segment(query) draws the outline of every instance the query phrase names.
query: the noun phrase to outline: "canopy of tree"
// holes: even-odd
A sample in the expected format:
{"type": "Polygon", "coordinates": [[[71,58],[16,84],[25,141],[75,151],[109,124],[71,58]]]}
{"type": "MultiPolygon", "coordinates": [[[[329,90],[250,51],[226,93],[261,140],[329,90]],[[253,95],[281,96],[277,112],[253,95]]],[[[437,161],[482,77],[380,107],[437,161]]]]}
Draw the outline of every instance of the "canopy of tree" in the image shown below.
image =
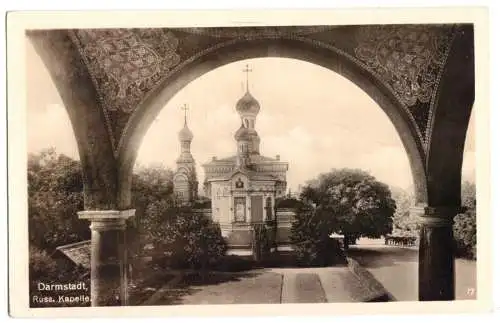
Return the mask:
{"type": "Polygon", "coordinates": [[[339,169],[320,175],[302,190],[301,200],[312,207],[316,215],[320,215],[324,220],[325,230],[342,234],[351,238],[357,238],[363,236],[371,238],[377,238],[392,231],[393,216],[397,206],[391,196],[391,192],[386,184],[380,182],[366,172],[356,169],[339,169]]]}
{"type": "Polygon", "coordinates": [[[85,240],[90,238],[89,223],[78,219],[77,212],[83,210],[83,183],[80,162],[58,153],[53,149],[48,149],[36,154],[29,154],[28,159],[28,198],[29,230],[30,244],[50,253],[57,247],[62,245],[85,240]]]}

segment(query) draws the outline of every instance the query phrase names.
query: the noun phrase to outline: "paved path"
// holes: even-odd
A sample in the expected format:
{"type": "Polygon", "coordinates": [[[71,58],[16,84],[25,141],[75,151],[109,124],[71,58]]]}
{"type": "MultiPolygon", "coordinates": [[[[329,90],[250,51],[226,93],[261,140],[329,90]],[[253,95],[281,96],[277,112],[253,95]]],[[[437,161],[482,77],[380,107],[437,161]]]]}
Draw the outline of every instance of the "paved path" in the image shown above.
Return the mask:
{"type": "MultiPolygon", "coordinates": [[[[383,296],[385,291],[368,276],[373,276],[397,301],[413,301],[418,299],[418,250],[377,244],[365,245],[361,244],[350,248],[349,255],[371,274],[363,275],[367,271],[355,272],[346,267],[310,268],[271,268],[238,273],[213,273],[208,283],[192,281],[188,283],[178,278],[157,292],[147,304],[156,305],[181,304],[251,304],[284,303],[361,302],[383,296]]],[[[456,260],[456,299],[474,299],[476,295],[476,274],[475,261],[456,260]]]]}
{"type": "Polygon", "coordinates": [[[366,301],[368,297],[374,297],[384,294],[385,290],[379,290],[377,295],[373,294],[373,285],[364,279],[357,276],[346,267],[329,267],[325,268],[277,268],[251,271],[243,273],[214,273],[209,284],[195,284],[185,285],[177,279],[175,287],[170,283],[167,288],[160,289],[147,304],[153,305],[182,304],[255,304],[278,303],[310,303],[339,302],[357,302],[366,301]]]}
{"type": "MultiPolygon", "coordinates": [[[[394,246],[390,246],[371,244],[373,245],[359,245],[350,247],[349,256],[355,259],[365,268],[399,301],[413,301],[418,300],[418,252],[417,248],[403,248],[394,246]]],[[[456,299],[475,299],[476,277],[476,263],[472,261],[457,259],[455,263],[456,275],[455,281],[456,299]]]]}

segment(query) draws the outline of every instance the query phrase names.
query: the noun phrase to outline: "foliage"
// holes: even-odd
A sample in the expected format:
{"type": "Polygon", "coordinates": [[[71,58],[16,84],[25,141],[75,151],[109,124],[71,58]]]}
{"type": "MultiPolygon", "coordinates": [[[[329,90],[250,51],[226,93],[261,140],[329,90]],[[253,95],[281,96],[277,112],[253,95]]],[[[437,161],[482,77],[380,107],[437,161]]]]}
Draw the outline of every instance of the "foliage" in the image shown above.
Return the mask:
{"type": "Polygon", "coordinates": [[[250,257],[234,255],[225,255],[220,262],[211,267],[213,269],[218,271],[227,272],[237,272],[248,271],[253,269],[258,268],[258,264],[250,257]]]}
{"type": "Polygon", "coordinates": [[[321,210],[317,209],[305,204],[301,204],[295,210],[295,214],[292,224],[290,239],[294,250],[296,260],[298,265],[307,266],[325,266],[345,262],[345,258],[339,244],[335,240],[330,238],[332,220],[330,214],[321,210]]]}
{"type": "Polygon", "coordinates": [[[393,234],[400,236],[418,236],[418,220],[415,215],[410,212],[410,208],[414,203],[414,199],[412,195],[408,192],[402,189],[393,187],[391,188],[392,196],[396,204],[396,208],[393,219],[393,234]]]}
{"type": "Polygon", "coordinates": [[[132,179],[132,204],[136,210],[135,216],[130,220],[127,234],[130,247],[130,253],[138,255],[142,254],[145,246],[153,242],[151,232],[161,223],[162,219],[163,210],[175,207],[177,204],[173,194],[173,171],[161,165],[151,165],[147,167],[143,166],[136,167],[132,179]]]}
{"type": "Polygon", "coordinates": [[[456,256],[472,259],[476,259],[476,193],[475,184],[470,182],[464,182],[462,185],[462,204],[465,208],[465,212],[457,215],[454,219],[453,231],[456,244],[456,256]]]}
{"type": "Polygon", "coordinates": [[[211,209],[211,199],[207,197],[201,197],[201,195],[198,199],[193,202],[193,208],[196,209],[211,209]]]}
{"type": "Polygon", "coordinates": [[[469,210],[464,213],[457,215],[454,220],[453,230],[456,243],[456,255],[459,257],[469,258],[472,259],[476,259],[476,211],[473,209],[469,210]]]}
{"type": "MultiPolygon", "coordinates": [[[[144,253],[145,246],[151,245],[156,259],[161,265],[179,268],[202,268],[206,266],[213,266],[224,255],[227,248],[218,225],[204,215],[193,212],[190,208],[181,206],[174,196],[173,191],[173,171],[161,165],[156,165],[147,167],[139,167],[133,175],[132,200],[136,210],[136,216],[129,229],[129,240],[133,245],[132,249],[135,254],[140,255],[144,253]]],[[[208,199],[200,199],[193,208],[205,207],[208,199]]]]}
{"type": "Polygon", "coordinates": [[[30,279],[34,280],[43,277],[44,279],[51,278],[57,278],[57,264],[55,260],[45,251],[35,246],[29,246],[29,261],[30,275],[30,279]]]}
{"type": "Polygon", "coordinates": [[[222,236],[219,225],[215,223],[209,218],[204,215],[193,212],[188,207],[177,207],[163,210],[162,215],[162,220],[151,232],[152,241],[156,250],[161,250],[164,255],[161,259],[162,265],[178,268],[205,269],[216,265],[225,255],[227,248],[226,242],[222,236]]]}
{"type": "Polygon", "coordinates": [[[292,208],[294,209],[300,206],[301,202],[297,199],[292,197],[287,197],[283,198],[280,198],[276,200],[275,207],[276,209],[283,208],[292,208]]]}
{"type": "Polygon", "coordinates": [[[255,261],[261,261],[264,259],[266,259],[269,254],[271,246],[270,233],[267,229],[265,224],[253,224],[253,228],[252,251],[255,261]]]}
{"type": "Polygon", "coordinates": [[[472,183],[468,181],[466,181],[462,183],[461,196],[462,202],[462,206],[466,207],[468,209],[475,209],[476,207],[476,190],[475,183],[472,183]]]}
{"type": "Polygon", "coordinates": [[[58,246],[89,239],[90,233],[88,222],[78,219],[77,212],[83,210],[83,183],[80,162],[58,153],[53,149],[48,149],[36,154],[29,154],[28,159],[28,196],[29,232],[30,244],[42,249],[52,251],[58,246]]]}
{"type": "MultiPolygon", "coordinates": [[[[29,251],[30,305],[32,307],[42,307],[55,306],[50,303],[44,304],[33,302],[34,296],[40,296],[40,292],[37,285],[41,282],[48,284],[56,283],[59,284],[79,282],[83,282],[89,286],[90,286],[89,274],[87,276],[87,270],[81,267],[76,267],[71,264],[70,261],[62,262],[51,256],[47,251],[30,244],[29,251]]],[[[74,293],[82,294],[82,291],[53,291],[51,292],[47,292],[45,296],[52,296],[57,299],[59,295],[64,296],[78,296],[74,293]]],[[[78,306],[89,306],[89,303],[78,303],[78,306]]],[[[73,304],[60,304],[57,306],[76,306],[73,304]]]]}
{"type": "Polygon", "coordinates": [[[301,193],[301,199],[313,208],[311,216],[320,218],[325,231],[329,234],[335,232],[342,234],[349,240],[361,237],[378,238],[383,235],[391,232],[396,205],[388,186],[378,181],[372,176],[365,172],[357,169],[335,169],[330,172],[322,174],[306,186],[301,193]]]}

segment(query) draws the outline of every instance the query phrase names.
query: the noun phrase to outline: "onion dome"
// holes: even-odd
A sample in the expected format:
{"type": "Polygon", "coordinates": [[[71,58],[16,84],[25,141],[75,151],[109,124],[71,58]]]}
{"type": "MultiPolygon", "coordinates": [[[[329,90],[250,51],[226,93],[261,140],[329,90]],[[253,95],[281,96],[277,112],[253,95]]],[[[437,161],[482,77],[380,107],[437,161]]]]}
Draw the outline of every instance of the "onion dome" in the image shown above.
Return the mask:
{"type": "Polygon", "coordinates": [[[183,129],[180,130],[178,135],[180,141],[192,141],[193,138],[193,134],[189,128],[188,129],[187,123],[185,123],[183,129]]]}
{"type": "Polygon", "coordinates": [[[249,130],[242,124],[241,123],[241,127],[236,131],[234,138],[238,141],[242,141],[244,140],[248,141],[251,139],[249,130]]]}
{"type": "Polygon", "coordinates": [[[252,114],[257,115],[260,110],[260,105],[258,101],[252,96],[248,90],[247,90],[243,97],[239,99],[236,105],[236,110],[241,114],[252,114]]]}

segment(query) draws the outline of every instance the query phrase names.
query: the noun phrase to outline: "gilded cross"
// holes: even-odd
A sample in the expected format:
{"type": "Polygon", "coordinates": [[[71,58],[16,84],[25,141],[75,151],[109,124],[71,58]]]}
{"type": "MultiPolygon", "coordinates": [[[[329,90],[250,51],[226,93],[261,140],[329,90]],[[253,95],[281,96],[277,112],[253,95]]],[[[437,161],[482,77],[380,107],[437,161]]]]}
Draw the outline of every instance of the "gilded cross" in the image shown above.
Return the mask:
{"type": "Polygon", "coordinates": [[[186,125],[187,123],[187,112],[189,109],[189,107],[185,104],[181,107],[181,111],[182,110],[184,111],[185,123],[186,125]]]}
{"type": "Polygon", "coordinates": [[[246,73],[246,86],[248,92],[249,84],[249,72],[252,72],[252,69],[250,69],[248,64],[246,64],[245,69],[242,71],[246,73]]]}

